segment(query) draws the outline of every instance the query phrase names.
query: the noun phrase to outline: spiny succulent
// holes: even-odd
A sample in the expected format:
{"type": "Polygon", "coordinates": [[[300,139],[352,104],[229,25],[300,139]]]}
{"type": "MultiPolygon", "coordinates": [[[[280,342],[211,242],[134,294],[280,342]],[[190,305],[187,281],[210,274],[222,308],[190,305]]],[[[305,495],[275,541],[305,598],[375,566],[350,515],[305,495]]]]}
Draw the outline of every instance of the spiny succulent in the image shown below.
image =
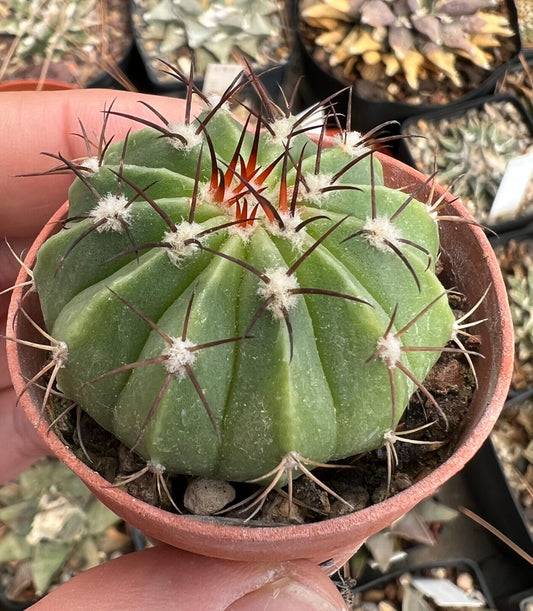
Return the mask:
{"type": "Polygon", "coordinates": [[[446,80],[459,90],[470,84],[464,73],[465,62],[480,68],[487,74],[499,62],[501,41],[514,35],[508,21],[494,0],[301,0],[299,16],[311,30],[306,35],[316,47],[323,49],[330,69],[341,65],[344,81],[349,83],[362,79],[373,82],[386,81],[390,83],[389,93],[393,99],[398,88],[403,89],[404,81],[412,91],[418,91],[421,81],[434,81],[434,89],[446,80]]]}
{"type": "MultiPolygon", "coordinates": [[[[209,63],[235,63],[234,53],[247,55],[259,68],[286,60],[289,53],[282,4],[273,0],[152,0],[134,0],[139,10],[134,13],[134,22],[145,52],[150,57],[154,70],[160,72],[159,58],[179,67],[184,73],[189,73],[191,60],[194,65],[195,75],[203,77],[209,63]]],[[[166,80],[168,76],[161,74],[159,78],[166,80]]]]}
{"type": "MultiPolygon", "coordinates": [[[[402,131],[406,136],[413,136],[406,141],[417,168],[424,172],[431,172],[435,167],[439,173],[439,182],[447,187],[453,185],[454,194],[461,198],[478,221],[482,222],[486,220],[509,161],[515,157],[533,152],[533,134],[514,103],[504,100],[484,103],[480,108],[475,106],[454,117],[435,119],[420,119],[405,126],[402,131]]],[[[525,201],[531,201],[531,188],[525,201]]]]}
{"type": "Polygon", "coordinates": [[[2,528],[0,539],[0,564],[16,563],[20,574],[14,580],[17,586],[9,587],[7,583],[2,584],[10,597],[20,598],[23,590],[40,597],[46,592],[57,574],[64,570],[64,578],[72,577],[72,571],[77,572],[99,564],[103,561],[102,552],[107,545],[107,554],[125,547],[125,537],[118,536],[103,545],[106,531],[116,525],[121,520],[102,504],[71,471],[56,459],[43,459],[21,474],[18,479],[0,488],[0,524],[2,528]]]}
{"type": "MultiPolygon", "coordinates": [[[[95,156],[73,162],[60,155],[50,155],[61,163],[49,172],[71,171],[77,176],[69,192],[69,216],[62,229],[41,246],[33,275],[46,325],[44,348],[53,354],[47,368],[61,393],[72,400],[143,459],[156,476],[179,473],[235,481],[260,481],[273,487],[319,465],[389,444],[392,434],[413,392],[419,390],[436,420],[445,416],[422,382],[442,351],[457,350],[446,345],[460,330],[435,269],[439,253],[438,219],[438,208],[415,199],[418,195],[384,186],[382,168],[371,147],[374,136],[342,131],[329,143],[325,136],[326,119],[316,139],[305,134],[304,116],[297,119],[263,99],[264,110],[241,125],[226,109],[226,103],[246,81],[234,83],[219,101],[206,100],[190,80],[184,120],[177,122],[153,109],[154,121],[125,115],[111,106],[103,115],[127,116],[147,127],[112,145],[103,132],[95,156]],[[190,104],[193,91],[203,100],[205,108],[195,117],[190,104]]],[[[47,394],[55,393],[49,380],[47,394]]],[[[317,109],[329,108],[328,100],[317,109]]]]}

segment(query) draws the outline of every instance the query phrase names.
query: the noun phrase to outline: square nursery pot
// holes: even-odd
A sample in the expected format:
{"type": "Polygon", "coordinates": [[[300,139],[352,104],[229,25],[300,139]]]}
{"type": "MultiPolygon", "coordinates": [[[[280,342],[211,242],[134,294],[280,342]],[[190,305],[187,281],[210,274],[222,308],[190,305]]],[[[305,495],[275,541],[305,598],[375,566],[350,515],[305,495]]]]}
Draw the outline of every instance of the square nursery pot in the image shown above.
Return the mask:
{"type": "MultiPolygon", "coordinates": [[[[524,508],[511,485],[493,440],[489,438],[465,469],[465,477],[475,503],[476,513],[483,518],[527,554],[533,556],[533,540],[530,519],[526,516],[524,508]]],[[[495,538],[497,554],[495,558],[481,565],[484,573],[491,584],[491,588],[499,609],[503,611],[518,611],[521,601],[527,597],[525,592],[533,581],[533,566],[503,542],[495,538]],[[506,571],[500,570],[503,562],[506,571]]],[[[517,395],[507,402],[503,412],[520,406],[520,402],[527,400],[524,396],[517,395]]],[[[523,394],[531,398],[531,391],[523,394]]]]}
{"type": "Polygon", "coordinates": [[[173,4],[154,0],[129,0],[132,27],[136,45],[142,61],[151,92],[185,97],[186,85],[168,74],[168,70],[164,63],[177,66],[180,72],[188,76],[192,62],[195,75],[194,84],[202,91],[207,64],[222,64],[221,76],[228,86],[233,79],[225,76],[224,67],[228,64],[236,64],[238,56],[244,55],[252,62],[257,75],[266,71],[268,81],[261,80],[275,96],[279,94],[279,84],[283,83],[286,69],[290,60],[292,44],[287,25],[284,3],[272,2],[272,7],[277,6],[277,10],[263,17],[263,7],[244,2],[237,3],[224,1],[220,3],[189,3],[178,0],[173,4]],[[270,24],[272,35],[262,34],[266,24],[270,24]],[[259,44],[258,48],[252,47],[255,35],[259,44]],[[254,19],[260,20],[254,26],[254,19]]]}
{"type": "Polygon", "coordinates": [[[501,93],[461,102],[452,106],[409,118],[401,124],[400,131],[402,138],[399,144],[399,158],[424,173],[437,172],[436,180],[445,187],[449,188],[463,203],[476,220],[498,233],[523,225],[532,217],[533,205],[533,176],[529,183],[519,184],[515,174],[506,175],[509,162],[519,157],[523,166],[518,167],[519,177],[525,175],[525,169],[533,169],[533,119],[516,96],[501,93]],[[490,212],[501,184],[503,190],[498,195],[498,205],[490,212]],[[510,203],[513,198],[518,200],[515,210],[510,203]],[[519,191],[517,184],[524,188],[519,191]]]}
{"type": "Polygon", "coordinates": [[[111,0],[101,3],[97,0],[84,0],[80,2],[52,4],[46,12],[39,2],[8,3],[7,13],[3,15],[0,27],[0,81],[35,79],[42,82],[48,79],[63,82],[79,87],[125,88],[129,85],[126,75],[130,66],[133,43],[126,0],[111,0]]]}
{"type": "Polygon", "coordinates": [[[500,93],[512,95],[516,97],[521,101],[529,115],[533,117],[533,49],[522,51],[517,58],[512,61],[507,68],[501,75],[495,87],[495,93],[500,93]]]}
{"type": "MultiPolygon", "coordinates": [[[[428,73],[408,87],[405,79],[387,79],[385,73],[372,77],[381,60],[376,56],[371,36],[392,40],[392,33],[384,33],[378,23],[384,20],[394,28],[403,21],[383,13],[383,6],[371,15],[373,8],[368,6],[367,23],[358,34],[359,40],[353,41],[356,46],[369,35],[368,57],[365,45],[364,57],[369,59],[364,68],[368,73],[365,80],[355,67],[351,69],[352,79],[339,75],[339,69],[329,65],[330,53],[325,42],[321,48],[314,44],[315,36],[325,32],[324,37],[333,36],[329,22],[333,21],[342,27],[351,18],[343,19],[336,16],[333,8],[315,9],[316,5],[324,6],[323,0],[294,0],[294,11],[293,16],[295,33],[309,95],[320,98],[337,93],[336,106],[339,115],[351,118],[351,127],[364,133],[388,121],[401,122],[412,116],[432,111],[445,106],[449,108],[458,103],[493,93],[496,82],[510,61],[516,57],[522,47],[518,27],[516,7],[513,0],[498,1],[499,12],[506,14],[512,36],[504,39],[502,45],[494,52],[494,62],[489,69],[482,69],[463,59],[459,59],[456,65],[464,83],[450,86],[449,96],[444,95],[443,82],[438,82],[438,74],[441,79],[444,73],[440,68],[432,75],[428,73]],[[374,78],[377,84],[391,82],[391,91],[386,95],[376,96],[374,78]],[[309,8],[311,15],[306,26],[302,16],[302,5],[309,8]],[[352,89],[349,96],[347,89],[350,85],[352,89]]],[[[441,37],[436,33],[419,34],[421,44],[433,43],[441,37]]],[[[355,28],[350,33],[346,32],[333,40],[332,47],[343,43],[352,36],[355,28]]],[[[407,32],[409,41],[406,45],[410,52],[416,44],[407,32]]],[[[356,11],[365,10],[364,3],[358,2],[356,11]]],[[[392,134],[398,134],[397,129],[392,125],[388,128],[392,134]]],[[[389,46],[383,55],[392,54],[389,46]]],[[[416,28],[410,23],[410,30],[416,33],[416,28]]],[[[457,20],[459,15],[454,15],[453,20],[457,20]]]]}
{"type": "Polygon", "coordinates": [[[470,599],[470,603],[464,607],[495,609],[490,589],[477,563],[468,558],[453,558],[412,567],[406,567],[397,569],[360,585],[356,584],[349,593],[353,610],[365,609],[367,604],[387,605],[386,608],[396,609],[410,607],[408,601],[412,604],[412,608],[435,609],[442,608],[442,604],[435,603],[430,596],[422,593],[412,585],[413,578],[418,578],[436,580],[433,592],[443,591],[438,587],[439,582],[451,584],[456,587],[470,599]]]}
{"type": "Polygon", "coordinates": [[[513,323],[515,340],[515,360],[513,374],[510,387],[509,399],[519,396],[533,388],[533,367],[531,355],[533,348],[533,338],[530,321],[531,315],[530,296],[533,290],[533,279],[531,275],[531,258],[533,254],[533,220],[530,216],[521,226],[516,226],[489,237],[489,241],[494,250],[501,269],[508,296],[513,323]]]}
{"type": "MultiPolygon", "coordinates": [[[[521,479],[525,474],[529,463],[527,448],[533,438],[533,434],[526,424],[532,419],[528,415],[533,397],[533,381],[529,348],[533,343],[526,323],[531,313],[531,308],[522,298],[533,288],[528,278],[533,250],[533,221],[528,224],[510,229],[497,236],[491,236],[490,241],[500,263],[510,302],[515,332],[515,363],[509,395],[492,434],[465,469],[465,474],[476,505],[476,512],[526,553],[533,557],[533,499],[521,479]]],[[[498,540],[497,548],[508,566],[516,567],[502,576],[497,567],[492,567],[490,580],[500,609],[516,611],[525,595],[517,594],[533,582],[533,566],[504,543],[498,540]]]]}
{"type": "MultiPolygon", "coordinates": [[[[152,506],[113,486],[98,473],[78,459],[50,428],[40,412],[44,391],[35,386],[26,390],[27,383],[42,367],[45,357],[43,352],[14,341],[8,342],[8,359],[14,385],[20,399],[20,405],[53,452],[73,470],[104,503],[127,522],[153,538],[192,552],[215,557],[239,560],[284,560],[306,558],[318,563],[326,563],[326,570],[332,572],[357,550],[367,537],[378,532],[411,509],[461,469],[472,458],[492,429],[506,397],[512,368],[513,349],[512,328],[505,290],[497,261],[482,230],[470,222],[444,222],[439,223],[441,238],[441,261],[449,284],[465,295],[469,308],[480,302],[475,319],[487,321],[478,327],[481,351],[485,358],[476,360],[477,387],[474,392],[468,415],[452,454],[445,462],[399,493],[353,513],[313,523],[281,526],[257,526],[218,518],[181,515],[152,506]]],[[[460,203],[438,187],[431,188],[425,176],[388,156],[376,153],[383,167],[385,184],[411,193],[416,191],[418,200],[430,202],[441,198],[444,203],[441,214],[470,218],[460,203]]],[[[8,320],[8,334],[27,340],[39,335],[26,316],[20,315],[20,308],[39,321],[39,304],[35,293],[26,293],[22,287],[14,289],[8,320]]],[[[28,253],[25,265],[33,267],[38,250],[46,237],[56,232],[68,212],[65,204],[46,226],[28,253]]],[[[21,271],[17,284],[26,280],[26,271],[21,271]]]]}

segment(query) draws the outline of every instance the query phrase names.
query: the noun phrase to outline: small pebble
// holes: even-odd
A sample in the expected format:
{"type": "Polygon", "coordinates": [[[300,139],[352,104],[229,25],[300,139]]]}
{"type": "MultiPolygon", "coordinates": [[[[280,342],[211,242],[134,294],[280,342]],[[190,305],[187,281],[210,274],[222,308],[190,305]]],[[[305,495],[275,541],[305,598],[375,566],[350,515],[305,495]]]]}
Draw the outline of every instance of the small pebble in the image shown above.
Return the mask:
{"type": "Polygon", "coordinates": [[[195,515],[211,515],[222,509],[234,500],[236,495],[234,488],[227,482],[220,480],[205,478],[195,478],[190,481],[184,493],[184,505],[188,511],[195,515]]]}
{"type": "Polygon", "coordinates": [[[474,581],[472,576],[468,573],[463,572],[463,573],[458,574],[456,581],[456,585],[463,590],[468,593],[472,593],[474,590],[474,581]]]}

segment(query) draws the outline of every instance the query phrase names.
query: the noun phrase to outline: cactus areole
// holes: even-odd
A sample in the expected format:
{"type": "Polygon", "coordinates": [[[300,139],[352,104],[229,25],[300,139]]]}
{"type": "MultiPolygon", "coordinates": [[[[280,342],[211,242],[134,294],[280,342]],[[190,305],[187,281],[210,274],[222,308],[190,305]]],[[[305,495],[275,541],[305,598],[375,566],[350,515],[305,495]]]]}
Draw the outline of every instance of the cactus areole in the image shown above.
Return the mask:
{"type": "Polygon", "coordinates": [[[309,138],[298,120],[285,116],[274,121],[256,115],[243,127],[219,102],[179,124],[164,120],[130,135],[125,142],[102,146],[98,156],[76,164],[59,157],[77,176],[69,192],[69,220],[40,249],[33,275],[48,332],[57,346],[57,387],[105,428],[147,461],[171,474],[188,474],[238,481],[262,478],[289,457],[324,463],[380,447],[397,424],[411,396],[424,379],[453,333],[454,319],[444,289],[434,272],[440,246],[435,212],[413,195],[383,186],[381,166],[360,134],[342,133],[325,147],[325,137],[309,138]]]}

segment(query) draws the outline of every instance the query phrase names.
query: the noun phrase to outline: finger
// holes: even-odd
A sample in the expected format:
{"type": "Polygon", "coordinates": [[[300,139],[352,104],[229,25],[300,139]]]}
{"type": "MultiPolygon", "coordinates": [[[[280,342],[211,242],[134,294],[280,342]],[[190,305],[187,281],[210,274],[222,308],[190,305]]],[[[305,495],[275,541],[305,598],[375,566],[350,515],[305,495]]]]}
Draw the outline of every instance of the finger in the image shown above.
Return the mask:
{"type": "Polygon", "coordinates": [[[336,588],[318,566],[303,560],[287,562],[282,564],[238,562],[204,557],[162,545],[142,551],[130,554],[80,574],[54,591],[32,607],[36,611],[53,611],[73,608],[73,600],[77,611],[83,611],[127,609],[132,611],[156,609],[192,611],[254,611],[261,609],[272,611],[319,611],[334,611],[347,609],[336,588]]]}
{"type": "MultiPolygon", "coordinates": [[[[0,149],[0,225],[3,236],[24,237],[34,236],[60,204],[65,201],[68,187],[72,181],[72,177],[65,175],[33,177],[16,177],[21,174],[41,172],[54,167],[54,161],[39,154],[45,152],[56,154],[60,152],[70,160],[87,155],[84,140],[72,134],[81,133],[78,119],[82,122],[90,139],[97,140],[102,126],[104,106],[108,108],[113,101],[115,110],[147,119],[159,124],[159,119],[139,101],[142,100],[153,106],[172,123],[183,119],[185,103],[182,99],[140,94],[124,91],[90,89],[86,90],[31,92],[5,92],[0,94],[0,111],[2,115],[2,140],[4,144],[0,149]]],[[[114,135],[114,141],[122,140],[130,128],[137,130],[144,126],[140,123],[116,116],[110,116],[106,133],[108,137],[114,135]]]]}
{"type": "Polygon", "coordinates": [[[39,458],[51,453],[40,439],[32,425],[27,419],[21,407],[17,407],[15,392],[9,388],[0,389],[0,485],[4,484],[17,476],[39,458]]]}

